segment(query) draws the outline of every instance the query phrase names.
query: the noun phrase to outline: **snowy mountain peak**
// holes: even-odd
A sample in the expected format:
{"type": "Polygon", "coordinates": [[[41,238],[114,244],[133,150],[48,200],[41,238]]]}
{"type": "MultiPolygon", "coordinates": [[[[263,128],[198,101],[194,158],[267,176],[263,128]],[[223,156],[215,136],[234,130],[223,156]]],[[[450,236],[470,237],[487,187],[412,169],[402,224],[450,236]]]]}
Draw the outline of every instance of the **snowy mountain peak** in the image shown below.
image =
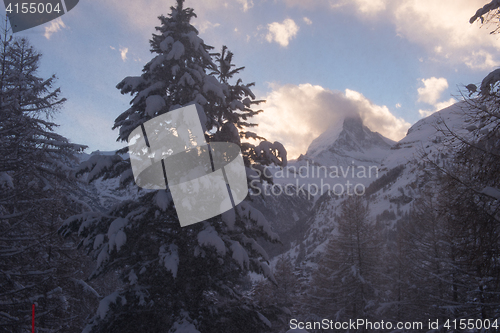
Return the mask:
{"type": "Polygon", "coordinates": [[[372,131],[364,125],[360,116],[356,114],[345,118],[333,125],[311,143],[305,156],[298,159],[312,160],[321,164],[329,164],[333,163],[341,165],[345,164],[350,165],[352,161],[376,163],[380,162],[390,149],[394,142],[384,137],[380,134],[372,131]]]}

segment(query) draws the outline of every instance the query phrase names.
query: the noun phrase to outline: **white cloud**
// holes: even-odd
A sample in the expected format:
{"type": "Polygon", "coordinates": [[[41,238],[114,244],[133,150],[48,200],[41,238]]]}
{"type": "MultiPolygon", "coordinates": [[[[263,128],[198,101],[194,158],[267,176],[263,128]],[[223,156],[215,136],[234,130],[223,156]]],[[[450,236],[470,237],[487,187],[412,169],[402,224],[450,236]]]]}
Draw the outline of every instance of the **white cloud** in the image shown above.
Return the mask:
{"type": "Polygon", "coordinates": [[[128,48],[124,47],[119,49],[121,55],[121,59],[124,61],[126,61],[127,58],[128,48]]]}
{"type": "Polygon", "coordinates": [[[469,68],[474,69],[485,70],[500,66],[500,62],[495,61],[492,54],[484,50],[477,51],[472,51],[472,55],[465,57],[465,63],[469,68]]]}
{"type": "Polygon", "coordinates": [[[422,117],[426,117],[436,112],[454,104],[458,102],[453,98],[448,99],[450,100],[440,102],[435,104],[433,110],[424,110],[420,109],[419,112],[419,113],[422,117]]]}
{"type": "Polygon", "coordinates": [[[391,8],[387,13],[395,25],[399,35],[413,42],[423,46],[440,57],[442,61],[457,63],[467,62],[468,66],[474,69],[487,69],[495,66],[495,62],[492,56],[487,57],[500,49],[500,40],[489,34],[488,29],[479,29],[477,24],[469,25],[469,19],[485,2],[481,0],[404,0],[391,2],[391,8]]]}
{"type": "Polygon", "coordinates": [[[390,139],[397,141],[401,139],[406,135],[407,131],[411,124],[407,122],[402,118],[398,118],[391,113],[391,112],[386,105],[380,106],[375,104],[358,92],[352,90],[346,89],[345,96],[350,100],[354,102],[360,115],[363,120],[364,124],[372,130],[380,133],[390,139]]]}
{"type": "Polygon", "coordinates": [[[429,116],[437,111],[438,110],[424,110],[420,109],[419,112],[420,116],[424,118],[429,116]]]}
{"type": "Polygon", "coordinates": [[[264,98],[267,102],[261,106],[264,110],[263,114],[258,115],[255,120],[259,125],[256,130],[261,135],[272,141],[279,141],[284,144],[291,158],[295,158],[304,153],[312,141],[336,122],[341,121],[347,115],[359,113],[364,122],[371,130],[376,131],[393,140],[400,140],[411,125],[403,119],[395,117],[386,106],[375,105],[360,93],[352,90],[346,90],[345,93],[338,91],[332,91],[317,85],[306,84],[296,85],[290,85],[273,86],[273,90],[264,98]]]}
{"type": "MultiPolygon", "coordinates": [[[[485,3],[481,0],[443,0],[439,1],[429,0],[404,0],[399,2],[394,3],[392,16],[399,33],[412,41],[439,48],[436,50],[458,49],[475,45],[492,42],[495,38],[488,38],[488,34],[485,30],[469,24],[469,19],[475,12],[480,7],[485,3]]],[[[495,43],[500,46],[499,42],[495,43]]]]}
{"type": "Polygon", "coordinates": [[[300,0],[283,0],[288,6],[298,6],[308,9],[316,8],[320,6],[334,10],[344,10],[359,16],[363,19],[368,15],[389,22],[393,24],[399,36],[424,47],[431,53],[443,61],[455,63],[464,63],[472,69],[484,70],[493,68],[499,65],[500,38],[490,34],[491,28],[484,27],[480,30],[479,23],[470,24],[469,19],[473,16],[477,9],[482,7],[488,1],[482,0],[349,0],[315,0],[313,6],[311,2],[300,0]]]}
{"type": "Polygon", "coordinates": [[[421,79],[425,87],[418,88],[418,93],[419,97],[417,101],[426,103],[432,105],[434,105],[440,97],[443,91],[445,91],[448,87],[448,81],[444,78],[440,78],[432,77],[428,79],[421,79]]]}
{"type": "Polygon", "coordinates": [[[312,21],[307,17],[303,17],[303,21],[308,25],[311,25],[312,23],[312,21]]]}
{"type": "Polygon", "coordinates": [[[238,0],[236,1],[242,5],[242,8],[245,13],[246,11],[254,6],[254,4],[252,0],[248,1],[249,0],[238,0]]]}
{"type": "Polygon", "coordinates": [[[50,39],[52,35],[53,34],[61,30],[63,29],[61,28],[67,28],[66,26],[60,17],[56,19],[51,21],[49,25],[45,27],[45,31],[44,36],[45,38],[50,39]]]}
{"type": "Polygon", "coordinates": [[[365,14],[369,14],[372,15],[377,13],[386,9],[386,3],[389,1],[383,0],[355,0],[353,1],[344,1],[345,3],[349,3],[353,2],[357,5],[360,12],[365,14]]]}
{"type": "Polygon", "coordinates": [[[437,111],[441,110],[458,102],[457,101],[455,98],[450,98],[449,100],[440,102],[435,104],[434,106],[436,107],[437,111]]]}
{"type": "Polygon", "coordinates": [[[319,7],[325,6],[333,9],[337,9],[354,5],[354,7],[364,14],[372,15],[386,9],[387,0],[317,0],[313,1],[295,0],[282,0],[289,6],[293,6],[302,7],[306,9],[313,9],[319,7]]]}
{"type": "Polygon", "coordinates": [[[270,43],[274,41],[284,47],[288,46],[290,40],[296,36],[299,29],[297,25],[293,20],[288,18],[283,21],[282,23],[274,22],[268,25],[269,32],[266,36],[266,40],[270,43]]]}
{"type": "Polygon", "coordinates": [[[401,108],[402,105],[399,103],[398,103],[394,106],[397,108],[401,108]]]}
{"type": "Polygon", "coordinates": [[[218,23],[212,23],[208,21],[197,22],[193,20],[193,24],[199,32],[201,34],[203,33],[209,29],[218,27],[221,25],[218,23]]]}
{"type": "Polygon", "coordinates": [[[433,109],[427,110],[420,109],[419,113],[422,117],[426,117],[457,102],[453,97],[448,100],[439,102],[437,101],[441,98],[441,94],[448,88],[448,81],[444,78],[440,78],[432,77],[428,79],[420,79],[425,86],[418,88],[418,96],[419,94],[418,102],[423,102],[433,106],[433,109]]]}

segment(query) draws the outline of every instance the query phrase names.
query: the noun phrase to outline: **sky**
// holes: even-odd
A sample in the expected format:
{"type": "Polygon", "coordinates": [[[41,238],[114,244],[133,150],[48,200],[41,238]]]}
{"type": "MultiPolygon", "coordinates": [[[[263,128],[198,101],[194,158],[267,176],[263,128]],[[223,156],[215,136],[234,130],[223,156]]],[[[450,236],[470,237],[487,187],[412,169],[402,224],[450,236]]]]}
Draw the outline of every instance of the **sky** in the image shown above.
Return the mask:
{"type": "MultiPolygon", "coordinates": [[[[306,151],[312,140],[349,114],[359,114],[370,129],[396,141],[404,137],[409,127],[420,119],[461,99],[460,91],[469,83],[479,84],[483,77],[500,64],[500,35],[488,34],[493,28],[469,23],[469,18],[488,0],[186,0],[185,7],[192,7],[197,15],[192,21],[205,43],[219,49],[225,44],[234,54],[234,64],[246,67],[240,76],[245,83],[255,82],[254,93],[266,102],[259,106],[265,111],[254,120],[260,125],[255,132],[269,140],[284,143],[290,158],[295,158],[306,151]]],[[[43,78],[56,73],[57,83],[67,101],[54,121],[61,126],[56,130],[73,142],[89,145],[86,152],[114,150],[125,146],[127,142],[116,142],[117,130],[111,130],[116,117],[128,108],[131,95],[121,95],[116,86],[126,76],[140,76],[143,66],[152,58],[148,42],[159,23],[158,16],[168,14],[175,0],[81,0],[75,8],[58,19],[14,35],[27,38],[42,55],[39,72],[43,78]]]]}

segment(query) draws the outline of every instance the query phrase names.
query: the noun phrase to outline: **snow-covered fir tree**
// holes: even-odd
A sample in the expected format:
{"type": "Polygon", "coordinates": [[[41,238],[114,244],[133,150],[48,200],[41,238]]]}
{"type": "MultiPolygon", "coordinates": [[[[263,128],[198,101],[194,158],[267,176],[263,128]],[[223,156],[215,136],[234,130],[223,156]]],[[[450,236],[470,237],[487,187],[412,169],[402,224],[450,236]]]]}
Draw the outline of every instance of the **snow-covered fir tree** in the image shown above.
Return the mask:
{"type": "MultiPolygon", "coordinates": [[[[249,270],[262,273],[272,278],[267,262],[267,255],[255,239],[259,237],[273,242],[277,239],[263,215],[246,201],[227,213],[181,229],[169,189],[152,191],[143,189],[137,201],[123,201],[104,213],[82,214],[67,220],[63,229],[65,235],[76,231],[83,239],[81,243],[95,258],[97,265],[93,278],[111,271],[120,271],[123,287],[107,296],[101,301],[96,314],[84,331],[91,332],[262,332],[269,330],[270,324],[260,308],[242,294],[239,286],[249,270]]],[[[232,79],[242,68],[233,68],[232,55],[225,47],[215,59],[209,52],[212,48],[206,45],[190,22],[195,15],[192,8],[184,8],[184,0],[178,0],[168,16],[159,16],[161,23],[150,42],[153,59],[144,66],[142,75],[126,78],[116,86],[123,94],[130,93],[133,97],[130,108],[117,117],[114,128],[119,129],[119,141],[126,141],[131,131],[152,118],[180,107],[195,103],[202,108],[206,117],[206,138],[208,142],[221,141],[236,143],[241,146],[249,177],[256,174],[250,167],[262,167],[272,163],[282,166],[286,165],[286,152],[281,144],[262,141],[256,145],[240,141],[242,137],[263,140],[246,128],[253,126],[247,120],[257,113],[250,108],[257,103],[249,85],[232,79]]],[[[120,177],[122,185],[133,181],[129,158],[117,156],[94,156],[81,167],[82,173],[87,173],[89,181],[101,177],[120,177]]],[[[127,153],[127,147],[119,152],[127,153]]]]}
{"type": "Polygon", "coordinates": [[[403,306],[398,310],[401,315],[407,315],[406,319],[410,318],[421,319],[429,318],[436,319],[443,319],[453,314],[447,312],[452,303],[452,295],[454,287],[453,278],[454,278],[453,269],[454,265],[453,252],[454,245],[450,227],[440,209],[438,201],[438,195],[434,187],[439,188],[439,184],[432,182],[427,191],[422,191],[423,196],[412,203],[412,209],[407,223],[400,225],[403,239],[402,246],[406,251],[406,258],[401,258],[410,264],[405,273],[404,278],[407,283],[401,295],[400,301],[403,306]]]}
{"type": "Polygon", "coordinates": [[[328,243],[323,256],[319,262],[317,270],[313,274],[309,296],[309,306],[314,313],[322,318],[331,318],[338,321],[361,318],[373,318],[377,303],[377,291],[380,280],[380,241],[374,225],[368,219],[369,210],[366,201],[361,197],[355,196],[346,198],[341,205],[341,213],[338,219],[338,230],[328,243]]]}
{"type": "Polygon", "coordinates": [[[5,30],[0,47],[0,240],[0,332],[25,332],[31,329],[31,318],[32,304],[36,305],[36,322],[38,327],[48,332],[75,332],[83,324],[86,314],[85,308],[88,304],[81,295],[83,282],[78,274],[83,263],[68,242],[63,242],[57,232],[64,219],[82,211],[82,205],[77,198],[77,189],[72,166],[76,164],[75,154],[85,146],[73,144],[53,130],[57,125],[50,120],[65,100],[60,97],[60,89],[54,88],[55,76],[45,79],[36,75],[41,55],[24,39],[15,39],[5,30]]]}
{"type": "Polygon", "coordinates": [[[275,282],[264,279],[256,283],[253,291],[254,297],[259,303],[269,307],[276,307],[282,310],[282,313],[272,318],[273,328],[273,332],[287,332],[289,327],[288,323],[290,319],[295,317],[298,313],[297,309],[299,300],[300,284],[299,280],[294,269],[294,264],[289,256],[283,254],[278,256],[275,264],[273,268],[273,274],[275,282]]]}
{"type": "Polygon", "coordinates": [[[490,211],[490,199],[483,200],[477,193],[446,176],[445,181],[441,191],[439,201],[442,207],[441,214],[445,218],[449,232],[442,236],[443,241],[449,240],[450,244],[450,257],[448,261],[453,265],[451,274],[443,281],[447,281],[450,286],[450,304],[461,304],[453,307],[454,314],[474,318],[498,318],[499,314],[500,298],[498,292],[500,284],[500,264],[497,259],[500,252],[500,230],[498,221],[490,211]]]}

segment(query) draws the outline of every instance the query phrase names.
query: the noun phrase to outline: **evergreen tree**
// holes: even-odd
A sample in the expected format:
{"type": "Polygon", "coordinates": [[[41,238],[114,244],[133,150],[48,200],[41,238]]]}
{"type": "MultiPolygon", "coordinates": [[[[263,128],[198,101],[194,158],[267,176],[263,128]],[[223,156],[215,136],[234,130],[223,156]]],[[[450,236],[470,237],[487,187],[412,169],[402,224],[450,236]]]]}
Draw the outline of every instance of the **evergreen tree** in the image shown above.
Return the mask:
{"type": "MultiPolygon", "coordinates": [[[[410,231],[409,240],[412,244],[412,259],[415,264],[412,274],[415,288],[419,291],[413,294],[414,302],[421,309],[413,309],[423,318],[446,318],[450,316],[468,318],[498,318],[498,292],[500,284],[499,266],[497,261],[499,250],[500,190],[500,69],[495,69],[482,80],[479,87],[473,84],[466,85],[467,93],[463,92],[462,116],[466,123],[464,132],[450,127],[443,121],[438,129],[444,134],[443,144],[448,157],[445,164],[426,159],[435,169],[435,191],[424,193],[422,198],[416,202],[408,227],[410,231]]],[[[479,19],[483,23],[493,23],[498,16],[499,1],[491,1],[477,11],[470,21],[472,23],[479,19]]],[[[496,25],[492,33],[498,33],[498,23],[496,25]]]]}
{"type": "MultiPolygon", "coordinates": [[[[500,253],[500,233],[498,217],[491,213],[491,199],[478,196],[477,192],[445,175],[439,200],[443,215],[448,226],[448,232],[444,238],[450,239],[451,260],[453,264],[450,299],[452,304],[460,304],[455,311],[464,317],[475,318],[498,318],[499,313],[500,299],[498,293],[500,286],[500,264],[497,259],[500,253]]],[[[458,165],[466,173],[468,168],[458,165]]]]}
{"type": "Polygon", "coordinates": [[[36,305],[36,318],[37,326],[49,332],[63,331],[72,333],[82,324],[86,314],[85,308],[89,303],[80,298],[82,282],[78,274],[83,263],[68,243],[58,238],[57,231],[64,219],[82,210],[82,205],[76,197],[76,181],[71,166],[75,164],[75,154],[85,147],[69,143],[67,139],[54,132],[56,125],[50,119],[66,99],[59,98],[60,90],[54,88],[55,76],[45,79],[38,77],[37,72],[41,55],[32,48],[26,39],[14,39],[5,30],[0,48],[0,236],[0,331],[11,332],[25,332],[30,329],[32,304],[36,305]]]}
{"type": "MultiPolygon", "coordinates": [[[[143,190],[138,200],[121,202],[106,213],[96,213],[79,215],[67,220],[62,232],[66,234],[77,231],[83,239],[81,243],[96,259],[97,267],[92,277],[100,276],[111,270],[120,271],[123,287],[104,298],[86,331],[99,332],[182,332],[266,332],[270,324],[253,302],[242,294],[239,287],[248,271],[260,272],[272,277],[266,261],[268,256],[255,240],[258,236],[273,242],[277,239],[262,214],[245,201],[227,213],[181,229],[169,189],[153,191],[143,190]]],[[[233,69],[232,56],[225,47],[216,58],[217,66],[210,53],[211,48],[204,43],[190,22],[195,15],[192,9],[183,7],[183,0],[178,0],[168,16],[159,16],[161,23],[151,41],[151,48],[154,58],[145,65],[141,77],[126,77],[117,87],[124,94],[129,93],[134,96],[130,107],[116,119],[114,127],[120,131],[118,140],[125,141],[134,129],[150,119],[180,107],[195,103],[202,108],[206,117],[207,142],[224,141],[240,144],[246,167],[271,164],[286,165],[286,152],[281,144],[262,141],[257,145],[239,142],[241,137],[261,139],[255,133],[243,130],[252,126],[247,120],[258,112],[250,108],[258,102],[249,87],[238,80],[234,85],[229,82],[242,68],[233,69]]],[[[130,160],[115,156],[95,156],[81,166],[82,173],[87,172],[90,181],[99,177],[120,177],[122,184],[132,181],[130,160]]],[[[119,152],[126,153],[127,147],[119,152]]]]}
{"type": "Polygon", "coordinates": [[[480,196],[470,187],[456,179],[468,179],[464,176],[470,172],[468,166],[456,162],[460,159],[455,157],[447,164],[446,169],[439,168],[435,169],[435,179],[413,204],[408,223],[404,224],[403,248],[408,262],[406,281],[407,287],[401,304],[407,319],[437,319],[441,320],[449,318],[497,318],[499,301],[498,294],[500,267],[497,260],[500,249],[498,223],[493,215],[489,213],[480,196]]]}
{"type": "Polygon", "coordinates": [[[291,257],[283,255],[278,256],[273,272],[273,275],[275,279],[275,283],[265,279],[258,282],[254,289],[254,296],[256,300],[267,308],[277,308],[282,310],[281,314],[277,316],[273,322],[274,332],[284,332],[288,330],[288,323],[291,318],[296,318],[297,314],[297,310],[300,288],[300,284],[295,272],[291,257]]]}
{"type": "Polygon", "coordinates": [[[355,196],[346,199],[341,205],[341,214],[338,220],[338,230],[328,243],[323,257],[318,264],[318,269],[314,272],[311,287],[309,305],[314,313],[322,318],[331,318],[338,321],[361,318],[366,319],[373,318],[378,294],[377,286],[380,278],[379,266],[380,244],[375,227],[368,219],[368,206],[361,197],[355,196]]]}
{"type": "Polygon", "coordinates": [[[412,296],[416,288],[413,284],[411,272],[414,265],[410,258],[412,248],[409,244],[408,221],[409,217],[406,213],[395,225],[395,230],[388,230],[389,236],[385,245],[383,253],[383,260],[384,278],[380,287],[382,290],[381,305],[377,313],[385,320],[391,320],[394,322],[409,320],[415,320],[415,310],[410,306],[414,300],[412,296]]]}
{"type": "Polygon", "coordinates": [[[453,240],[450,234],[450,230],[437,201],[437,193],[429,190],[419,199],[415,201],[409,217],[409,221],[404,227],[406,247],[410,249],[407,253],[407,259],[411,264],[406,277],[408,281],[407,289],[405,293],[405,302],[408,306],[405,312],[409,311],[413,319],[444,319],[455,315],[446,311],[450,309],[452,300],[453,280],[453,240]]]}

